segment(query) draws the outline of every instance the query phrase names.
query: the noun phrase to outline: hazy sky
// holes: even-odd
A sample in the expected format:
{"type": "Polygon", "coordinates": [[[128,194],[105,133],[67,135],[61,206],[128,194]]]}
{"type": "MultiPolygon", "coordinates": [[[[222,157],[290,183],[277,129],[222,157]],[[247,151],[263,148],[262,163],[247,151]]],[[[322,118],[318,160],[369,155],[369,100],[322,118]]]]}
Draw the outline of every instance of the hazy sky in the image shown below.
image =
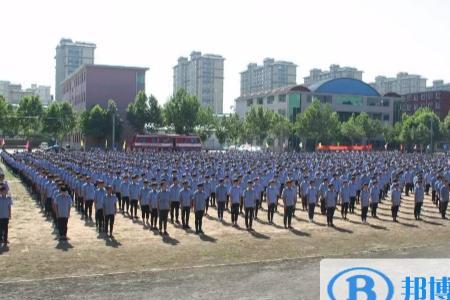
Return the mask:
{"type": "Polygon", "coordinates": [[[330,0],[298,1],[280,0],[273,1],[253,0],[227,1],[201,0],[121,1],[79,0],[73,1],[57,0],[3,0],[1,6],[0,80],[7,80],[27,86],[31,83],[51,85],[54,92],[55,48],[61,37],[96,43],[95,62],[101,64],[140,66],[149,67],[146,83],[147,92],[155,95],[161,103],[165,103],[172,92],[172,67],[176,64],[178,56],[188,56],[192,50],[220,54],[225,57],[224,110],[228,111],[239,93],[239,72],[244,70],[249,62],[261,63],[266,56],[297,63],[297,82],[301,83],[312,67],[327,69],[333,62],[345,66],[354,66],[364,71],[363,79],[369,83],[377,75],[395,76],[398,71],[420,74],[428,78],[428,85],[435,79],[450,81],[450,0],[330,0]]]}

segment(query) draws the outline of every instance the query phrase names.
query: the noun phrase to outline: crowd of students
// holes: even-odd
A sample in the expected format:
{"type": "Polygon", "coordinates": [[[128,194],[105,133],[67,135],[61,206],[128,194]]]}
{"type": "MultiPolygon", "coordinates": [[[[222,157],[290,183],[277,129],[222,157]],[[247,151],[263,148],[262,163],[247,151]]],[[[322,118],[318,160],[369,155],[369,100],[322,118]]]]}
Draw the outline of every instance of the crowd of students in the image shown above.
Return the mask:
{"type": "MultiPolygon", "coordinates": [[[[377,218],[378,203],[390,196],[393,222],[396,222],[403,195],[414,193],[414,216],[416,220],[421,220],[421,208],[426,194],[431,193],[431,200],[438,208],[442,218],[446,218],[446,213],[449,197],[450,170],[447,158],[443,155],[409,154],[390,152],[294,153],[216,152],[108,152],[97,150],[87,152],[75,151],[59,153],[25,152],[11,154],[3,151],[1,155],[3,162],[21,177],[25,184],[32,188],[45,214],[52,219],[62,240],[67,239],[67,226],[72,206],[88,220],[92,220],[93,213],[97,230],[113,238],[115,215],[119,212],[132,219],[138,219],[138,208],[143,222],[152,230],[158,230],[161,235],[167,235],[167,222],[180,223],[180,214],[183,229],[188,231],[191,211],[194,215],[195,233],[203,234],[203,218],[211,206],[217,207],[217,220],[223,221],[224,212],[230,212],[233,226],[238,226],[239,216],[244,215],[246,230],[253,231],[253,220],[259,217],[259,211],[264,202],[267,209],[267,223],[272,226],[274,213],[278,210],[279,203],[283,203],[283,224],[286,229],[292,229],[292,218],[299,209],[308,211],[308,221],[313,222],[316,211],[327,216],[327,226],[333,226],[334,213],[339,204],[342,219],[347,219],[347,215],[355,213],[355,208],[359,206],[362,223],[366,223],[369,210],[372,218],[377,218]]],[[[0,225],[3,241],[7,241],[7,225],[4,220],[10,218],[12,200],[0,180],[0,225]]]]}

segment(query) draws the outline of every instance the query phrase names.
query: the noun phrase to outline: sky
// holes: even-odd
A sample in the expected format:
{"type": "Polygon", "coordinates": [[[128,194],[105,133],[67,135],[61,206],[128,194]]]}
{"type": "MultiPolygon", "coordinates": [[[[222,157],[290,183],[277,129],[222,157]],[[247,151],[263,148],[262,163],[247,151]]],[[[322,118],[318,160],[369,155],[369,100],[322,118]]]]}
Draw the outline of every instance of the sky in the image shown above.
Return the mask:
{"type": "Polygon", "coordinates": [[[432,85],[432,80],[441,79],[450,83],[450,0],[310,0],[276,0],[271,1],[259,0],[208,0],[127,0],[79,0],[75,1],[57,0],[4,0],[1,6],[2,29],[0,51],[0,80],[7,80],[27,87],[32,83],[51,86],[54,94],[55,60],[55,48],[61,38],[96,43],[95,63],[104,64],[149,67],[146,82],[146,93],[155,95],[161,104],[165,103],[173,93],[172,70],[179,56],[188,56],[193,50],[221,55],[225,58],[224,75],[224,111],[229,112],[240,92],[240,74],[251,61],[260,64],[266,56],[297,63],[297,82],[301,84],[312,68],[328,69],[330,65],[352,66],[364,71],[363,80],[370,83],[377,75],[395,76],[399,71],[422,75],[428,79],[427,85],[432,85]]]}

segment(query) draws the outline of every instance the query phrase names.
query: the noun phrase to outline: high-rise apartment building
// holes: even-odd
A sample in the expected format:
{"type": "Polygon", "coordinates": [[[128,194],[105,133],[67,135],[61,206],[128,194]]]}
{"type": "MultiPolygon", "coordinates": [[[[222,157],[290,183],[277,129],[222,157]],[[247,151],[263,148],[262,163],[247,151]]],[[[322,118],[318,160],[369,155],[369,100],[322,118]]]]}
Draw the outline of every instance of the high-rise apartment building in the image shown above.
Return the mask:
{"type": "Polygon", "coordinates": [[[432,82],[432,86],[426,88],[427,91],[450,91],[450,83],[444,83],[444,81],[442,80],[435,80],[432,82]]]}
{"type": "Polygon", "coordinates": [[[0,81],[0,93],[9,103],[17,105],[23,97],[28,96],[38,96],[44,106],[46,106],[51,102],[52,98],[50,91],[50,86],[44,86],[40,85],[32,84],[30,88],[22,89],[22,84],[13,84],[8,81],[0,81]]]}
{"type": "Polygon", "coordinates": [[[189,94],[197,96],[198,100],[202,106],[211,108],[215,114],[219,114],[223,113],[223,92],[224,70],[224,59],[221,55],[207,54],[202,55],[201,52],[193,51],[190,56],[190,60],[186,57],[179,57],[177,65],[173,67],[173,91],[174,95],[179,89],[185,89],[189,94]]]}
{"type": "Polygon", "coordinates": [[[241,72],[241,83],[240,88],[241,97],[257,93],[272,91],[273,89],[295,85],[296,83],[296,73],[297,65],[291,62],[283,61],[276,61],[272,58],[267,58],[263,60],[263,65],[259,66],[255,63],[250,63],[245,71],[241,72]]]}
{"type": "Polygon", "coordinates": [[[330,66],[329,71],[323,71],[320,69],[315,68],[310,70],[310,75],[305,77],[304,78],[304,85],[310,85],[322,81],[340,78],[350,78],[360,80],[362,80],[362,75],[363,71],[361,71],[353,67],[341,67],[336,64],[330,66]]]}
{"type": "Polygon", "coordinates": [[[60,102],[62,98],[62,82],[79,67],[84,64],[94,64],[94,52],[96,45],[92,43],[78,42],[79,41],[74,42],[70,39],[61,39],[60,42],[56,48],[56,54],[55,58],[56,62],[55,83],[55,99],[60,102]]]}
{"type": "Polygon", "coordinates": [[[405,72],[399,72],[395,78],[390,78],[383,76],[379,76],[375,77],[375,82],[370,84],[382,95],[389,93],[396,93],[400,95],[422,92],[426,90],[426,83],[427,79],[422,77],[418,75],[409,74],[405,72]]]}

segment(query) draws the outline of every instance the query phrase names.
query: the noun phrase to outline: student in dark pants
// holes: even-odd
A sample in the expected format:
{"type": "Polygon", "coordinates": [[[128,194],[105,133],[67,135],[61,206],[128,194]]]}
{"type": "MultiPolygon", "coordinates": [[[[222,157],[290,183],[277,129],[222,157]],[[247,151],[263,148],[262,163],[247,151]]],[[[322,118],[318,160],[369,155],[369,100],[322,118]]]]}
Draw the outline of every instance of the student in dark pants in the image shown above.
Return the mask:
{"type": "Polygon", "coordinates": [[[424,199],[424,188],[422,184],[422,180],[420,178],[415,185],[414,194],[415,205],[414,210],[414,215],[416,220],[420,220],[421,207],[422,207],[424,199]]]}
{"type": "Polygon", "coordinates": [[[283,189],[282,196],[283,201],[284,205],[284,225],[285,229],[294,229],[291,225],[292,216],[294,207],[296,200],[297,194],[296,196],[296,191],[292,186],[292,180],[288,178],[287,182],[287,186],[283,189]]]}
{"type": "Polygon", "coordinates": [[[7,196],[7,188],[4,184],[0,184],[0,247],[2,243],[6,246],[9,243],[8,238],[8,234],[9,220],[11,219],[11,215],[12,199],[8,194],[7,196]]]}
{"type": "Polygon", "coordinates": [[[109,237],[113,239],[113,229],[115,218],[115,216],[117,212],[117,201],[118,201],[117,197],[113,192],[113,187],[109,184],[106,189],[107,189],[107,193],[104,200],[104,204],[105,224],[105,233],[108,233],[108,228],[109,230],[109,237]]]}
{"type": "Polygon", "coordinates": [[[370,191],[369,193],[368,187],[368,183],[364,183],[363,188],[360,193],[361,214],[361,219],[363,224],[365,224],[367,221],[367,216],[369,205],[370,191]]]}
{"type": "Polygon", "coordinates": [[[401,201],[401,191],[400,191],[398,182],[394,182],[394,183],[391,189],[391,200],[392,204],[391,209],[392,214],[393,222],[398,222],[397,219],[399,208],[401,201]]]}
{"type": "Polygon", "coordinates": [[[199,183],[197,187],[197,189],[193,196],[193,207],[195,215],[195,233],[198,234],[202,234],[204,233],[202,229],[202,221],[206,207],[206,204],[208,200],[208,196],[207,195],[203,189],[204,186],[203,183],[199,183]]]}
{"type": "Polygon", "coordinates": [[[337,200],[337,194],[332,183],[328,184],[328,189],[325,195],[326,206],[327,222],[327,226],[331,226],[332,227],[334,226],[333,221],[334,213],[336,208],[337,200]]]}
{"type": "Polygon", "coordinates": [[[61,185],[61,193],[56,196],[55,204],[58,223],[58,227],[60,235],[60,240],[67,240],[67,228],[68,220],[70,216],[70,212],[72,204],[72,197],[68,194],[66,185],[61,185]]]}

